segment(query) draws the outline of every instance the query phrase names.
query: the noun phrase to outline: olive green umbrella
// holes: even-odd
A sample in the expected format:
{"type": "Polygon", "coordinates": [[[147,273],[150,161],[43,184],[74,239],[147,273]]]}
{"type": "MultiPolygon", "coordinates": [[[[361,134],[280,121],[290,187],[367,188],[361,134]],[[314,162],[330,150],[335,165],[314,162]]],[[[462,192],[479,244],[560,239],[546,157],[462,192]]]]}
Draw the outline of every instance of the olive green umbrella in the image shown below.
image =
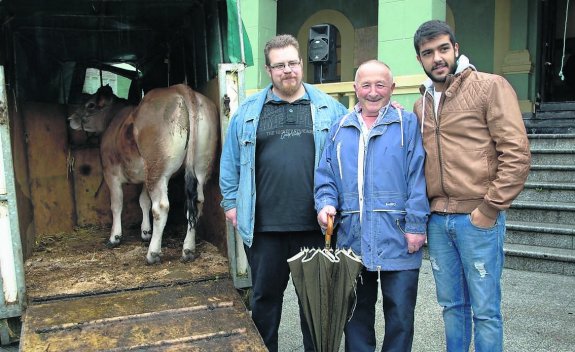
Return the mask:
{"type": "Polygon", "coordinates": [[[328,227],[326,233],[326,249],[304,249],[288,260],[293,282],[314,342],[316,352],[338,352],[346,321],[351,317],[356,300],[355,291],[357,278],[362,268],[362,260],[349,249],[331,249],[331,237],[333,229],[333,221],[331,216],[328,220],[328,227]]]}

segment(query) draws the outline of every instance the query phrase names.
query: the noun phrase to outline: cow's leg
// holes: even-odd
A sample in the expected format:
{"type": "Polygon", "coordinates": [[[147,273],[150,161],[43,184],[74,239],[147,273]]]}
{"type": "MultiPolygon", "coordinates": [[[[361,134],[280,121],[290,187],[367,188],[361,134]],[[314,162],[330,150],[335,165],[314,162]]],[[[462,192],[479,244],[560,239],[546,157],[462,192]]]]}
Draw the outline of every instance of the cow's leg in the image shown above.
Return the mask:
{"type": "Polygon", "coordinates": [[[142,212],[141,235],[142,241],[150,241],[152,234],[152,230],[150,220],[151,200],[147,191],[145,185],[142,187],[142,191],[139,198],[139,202],[142,212]]]}
{"type": "Polygon", "coordinates": [[[152,232],[152,236],[146,257],[148,264],[153,264],[157,262],[160,262],[162,237],[164,228],[167,220],[169,209],[169,202],[167,190],[168,179],[162,177],[158,182],[158,183],[148,190],[152,203],[152,215],[153,219],[152,232]]]}
{"type": "Polygon", "coordinates": [[[111,177],[106,179],[110,192],[110,197],[112,216],[112,221],[113,219],[111,234],[109,240],[107,244],[108,247],[115,247],[120,244],[122,237],[122,233],[121,216],[123,204],[123,197],[122,184],[117,178],[111,177]]]}

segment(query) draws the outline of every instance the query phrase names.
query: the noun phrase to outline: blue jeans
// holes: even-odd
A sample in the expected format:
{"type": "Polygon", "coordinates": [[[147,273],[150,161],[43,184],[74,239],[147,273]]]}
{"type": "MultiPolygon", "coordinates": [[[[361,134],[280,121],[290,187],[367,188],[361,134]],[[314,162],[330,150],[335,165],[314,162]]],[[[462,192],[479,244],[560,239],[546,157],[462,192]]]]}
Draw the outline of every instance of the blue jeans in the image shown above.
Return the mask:
{"type": "Polygon", "coordinates": [[[476,352],[495,352],[503,350],[503,326],[501,312],[501,277],[504,261],[503,243],[505,235],[505,212],[500,212],[495,225],[487,229],[478,227],[471,223],[470,214],[441,214],[433,213],[430,217],[428,225],[428,242],[430,259],[435,280],[438,303],[443,307],[447,351],[468,351],[471,340],[472,322],[474,326],[474,343],[476,352]]]}

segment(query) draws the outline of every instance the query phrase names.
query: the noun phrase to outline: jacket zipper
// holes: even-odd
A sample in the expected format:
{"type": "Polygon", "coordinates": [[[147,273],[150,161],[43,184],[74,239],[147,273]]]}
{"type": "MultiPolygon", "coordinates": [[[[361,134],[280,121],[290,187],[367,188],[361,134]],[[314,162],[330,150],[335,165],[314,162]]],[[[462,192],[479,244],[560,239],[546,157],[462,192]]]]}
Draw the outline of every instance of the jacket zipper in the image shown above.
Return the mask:
{"type": "MultiPolygon", "coordinates": [[[[449,197],[445,189],[444,182],[444,171],[442,165],[443,165],[442,156],[442,151],[440,141],[440,132],[439,128],[440,118],[440,114],[445,97],[445,93],[442,93],[441,97],[437,111],[437,115],[436,113],[434,107],[433,109],[434,104],[433,97],[431,97],[432,103],[431,105],[435,120],[436,124],[435,129],[435,135],[437,147],[439,163],[440,180],[442,189],[447,198],[449,197]]],[[[443,212],[447,212],[447,206],[449,201],[445,203],[443,212]]]]}

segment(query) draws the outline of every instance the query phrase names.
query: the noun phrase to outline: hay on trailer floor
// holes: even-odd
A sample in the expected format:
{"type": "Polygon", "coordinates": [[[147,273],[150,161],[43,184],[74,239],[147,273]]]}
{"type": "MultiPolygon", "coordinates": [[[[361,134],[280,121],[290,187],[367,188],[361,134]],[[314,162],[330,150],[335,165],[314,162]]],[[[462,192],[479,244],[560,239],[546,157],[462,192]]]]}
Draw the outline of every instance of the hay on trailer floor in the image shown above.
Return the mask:
{"type": "Polygon", "coordinates": [[[198,241],[197,250],[200,256],[195,261],[185,263],[180,261],[185,228],[173,230],[166,229],[162,243],[162,263],[148,266],[145,258],[148,245],[140,239],[138,230],[129,231],[118,247],[110,249],[105,244],[109,235],[109,229],[95,227],[77,228],[75,232],[38,236],[33,254],[25,263],[27,295],[29,299],[35,299],[68,294],[79,294],[144,287],[211,278],[229,276],[227,259],[211,244],[205,241],[198,241]]]}

